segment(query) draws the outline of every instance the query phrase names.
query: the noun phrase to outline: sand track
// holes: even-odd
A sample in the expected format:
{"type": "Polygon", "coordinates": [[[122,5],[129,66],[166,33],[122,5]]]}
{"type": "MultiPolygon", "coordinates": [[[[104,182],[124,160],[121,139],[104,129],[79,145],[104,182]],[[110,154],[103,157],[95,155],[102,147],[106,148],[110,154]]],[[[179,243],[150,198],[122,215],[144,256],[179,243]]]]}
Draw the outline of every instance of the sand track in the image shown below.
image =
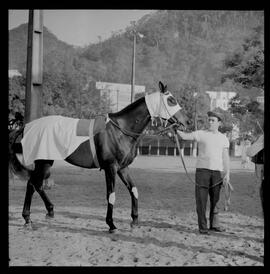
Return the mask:
{"type": "Polygon", "coordinates": [[[220,213],[222,226],[226,228],[226,233],[212,233],[208,236],[198,234],[195,212],[190,212],[175,214],[168,210],[144,209],[140,211],[140,226],[133,229],[130,228],[130,209],[116,208],[114,212],[114,221],[118,229],[116,233],[110,234],[105,223],[106,208],[68,207],[55,207],[55,218],[49,221],[45,217],[45,210],[43,206],[32,206],[31,215],[33,223],[33,229],[23,228],[24,221],[21,216],[21,206],[9,205],[9,250],[10,266],[152,266],[248,266],[253,265],[262,266],[264,250],[263,236],[263,220],[257,216],[250,217],[239,213],[225,212],[220,213]]]}

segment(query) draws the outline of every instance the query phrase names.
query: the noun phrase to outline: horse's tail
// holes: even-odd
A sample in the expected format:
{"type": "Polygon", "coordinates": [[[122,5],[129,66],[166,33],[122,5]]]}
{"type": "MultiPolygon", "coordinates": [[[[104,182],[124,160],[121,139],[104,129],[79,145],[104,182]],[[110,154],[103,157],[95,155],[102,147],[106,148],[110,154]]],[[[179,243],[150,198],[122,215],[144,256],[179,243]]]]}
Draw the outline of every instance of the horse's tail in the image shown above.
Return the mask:
{"type": "Polygon", "coordinates": [[[9,169],[10,173],[16,175],[20,178],[24,180],[28,180],[29,176],[30,176],[31,170],[28,169],[24,166],[21,163],[18,159],[16,155],[16,152],[15,147],[16,141],[23,133],[24,127],[23,127],[18,130],[13,130],[9,132],[9,169]]]}

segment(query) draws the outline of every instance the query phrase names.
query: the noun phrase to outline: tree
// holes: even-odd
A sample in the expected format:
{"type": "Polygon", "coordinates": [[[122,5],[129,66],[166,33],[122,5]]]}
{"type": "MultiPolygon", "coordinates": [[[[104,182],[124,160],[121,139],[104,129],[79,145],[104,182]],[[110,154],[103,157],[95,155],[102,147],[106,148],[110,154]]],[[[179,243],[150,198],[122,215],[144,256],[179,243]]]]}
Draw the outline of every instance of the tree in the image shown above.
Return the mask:
{"type": "Polygon", "coordinates": [[[249,101],[250,100],[246,97],[242,97],[242,99],[238,93],[237,92],[236,96],[235,96],[229,100],[229,108],[228,110],[233,114],[239,117],[246,114],[248,110],[247,107],[247,105],[249,101]]]}
{"type": "Polygon", "coordinates": [[[24,112],[25,106],[24,108],[25,102],[25,78],[20,76],[14,76],[13,78],[9,79],[9,120],[14,119],[16,113],[20,113],[23,117],[24,115],[25,110],[24,112]]]}
{"type": "Polygon", "coordinates": [[[231,113],[235,120],[240,130],[240,135],[243,137],[250,134],[256,136],[261,133],[261,125],[263,125],[264,115],[262,110],[261,110],[258,102],[250,99],[251,98],[245,97],[241,97],[238,93],[236,96],[232,98],[229,102],[229,112],[231,113]]]}
{"type": "Polygon", "coordinates": [[[255,87],[260,89],[264,89],[264,57],[263,28],[264,27],[260,26],[256,28],[250,37],[247,37],[241,47],[231,54],[224,60],[224,65],[227,71],[223,74],[222,81],[223,82],[227,79],[233,79],[237,83],[241,84],[244,88],[250,88],[255,87]]]}
{"type": "Polygon", "coordinates": [[[140,98],[145,96],[145,92],[139,92],[135,94],[134,99],[135,101],[139,99],[140,98]]]}
{"type": "Polygon", "coordinates": [[[190,121],[192,121],[191,125],[189,127],[190,130],[195,130],[195,119],[197,123],[197,129],[204,127],[206,121],[207,113],[210,109],[210,100],[208,96],[208,95],[199,92],[199,88],[196,86],[192,84],[184,84],[178,91],[172,92],[178,101],[179,104],[183,109],[185,113],[188,117],[190,121]]]}

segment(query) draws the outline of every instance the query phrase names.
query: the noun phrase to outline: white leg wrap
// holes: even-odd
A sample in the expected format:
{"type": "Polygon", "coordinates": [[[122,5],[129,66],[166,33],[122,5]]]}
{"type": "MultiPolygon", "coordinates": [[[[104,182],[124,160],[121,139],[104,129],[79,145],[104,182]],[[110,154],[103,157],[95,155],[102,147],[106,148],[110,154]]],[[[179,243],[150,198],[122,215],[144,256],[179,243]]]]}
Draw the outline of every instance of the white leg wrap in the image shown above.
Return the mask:
{"type": "Polygon", "coordinates": [[[132,189],[132,193],[133,193],[136,199],[138,199],[138,192],[136,187],[133,187],[132,189]]]}
{"type": "Polygon", "coordinates": [[[115,201],[115,192],[112,192],[109,196],[109,203],[113,205],[114,205],[115,201]]]}

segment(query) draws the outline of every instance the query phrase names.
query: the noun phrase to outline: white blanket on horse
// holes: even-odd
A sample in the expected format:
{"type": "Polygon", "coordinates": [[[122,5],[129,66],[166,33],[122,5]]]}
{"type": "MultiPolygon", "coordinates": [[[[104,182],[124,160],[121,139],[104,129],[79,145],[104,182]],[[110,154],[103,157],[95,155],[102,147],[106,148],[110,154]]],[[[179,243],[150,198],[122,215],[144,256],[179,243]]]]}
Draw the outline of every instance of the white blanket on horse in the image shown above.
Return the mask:
{"type": "Polygon", "coordinates": [[[64,159],[74,152],[79,145],[90,137],[80,137],[76,136],[76,127],[79,119],[53,115],[40,118],[32,121],[25,126],[23,139],[21,141],[23,149],[23,161],[26,166],[33,164],[35,160],[40,159],[62,160],[64,159]]]}

